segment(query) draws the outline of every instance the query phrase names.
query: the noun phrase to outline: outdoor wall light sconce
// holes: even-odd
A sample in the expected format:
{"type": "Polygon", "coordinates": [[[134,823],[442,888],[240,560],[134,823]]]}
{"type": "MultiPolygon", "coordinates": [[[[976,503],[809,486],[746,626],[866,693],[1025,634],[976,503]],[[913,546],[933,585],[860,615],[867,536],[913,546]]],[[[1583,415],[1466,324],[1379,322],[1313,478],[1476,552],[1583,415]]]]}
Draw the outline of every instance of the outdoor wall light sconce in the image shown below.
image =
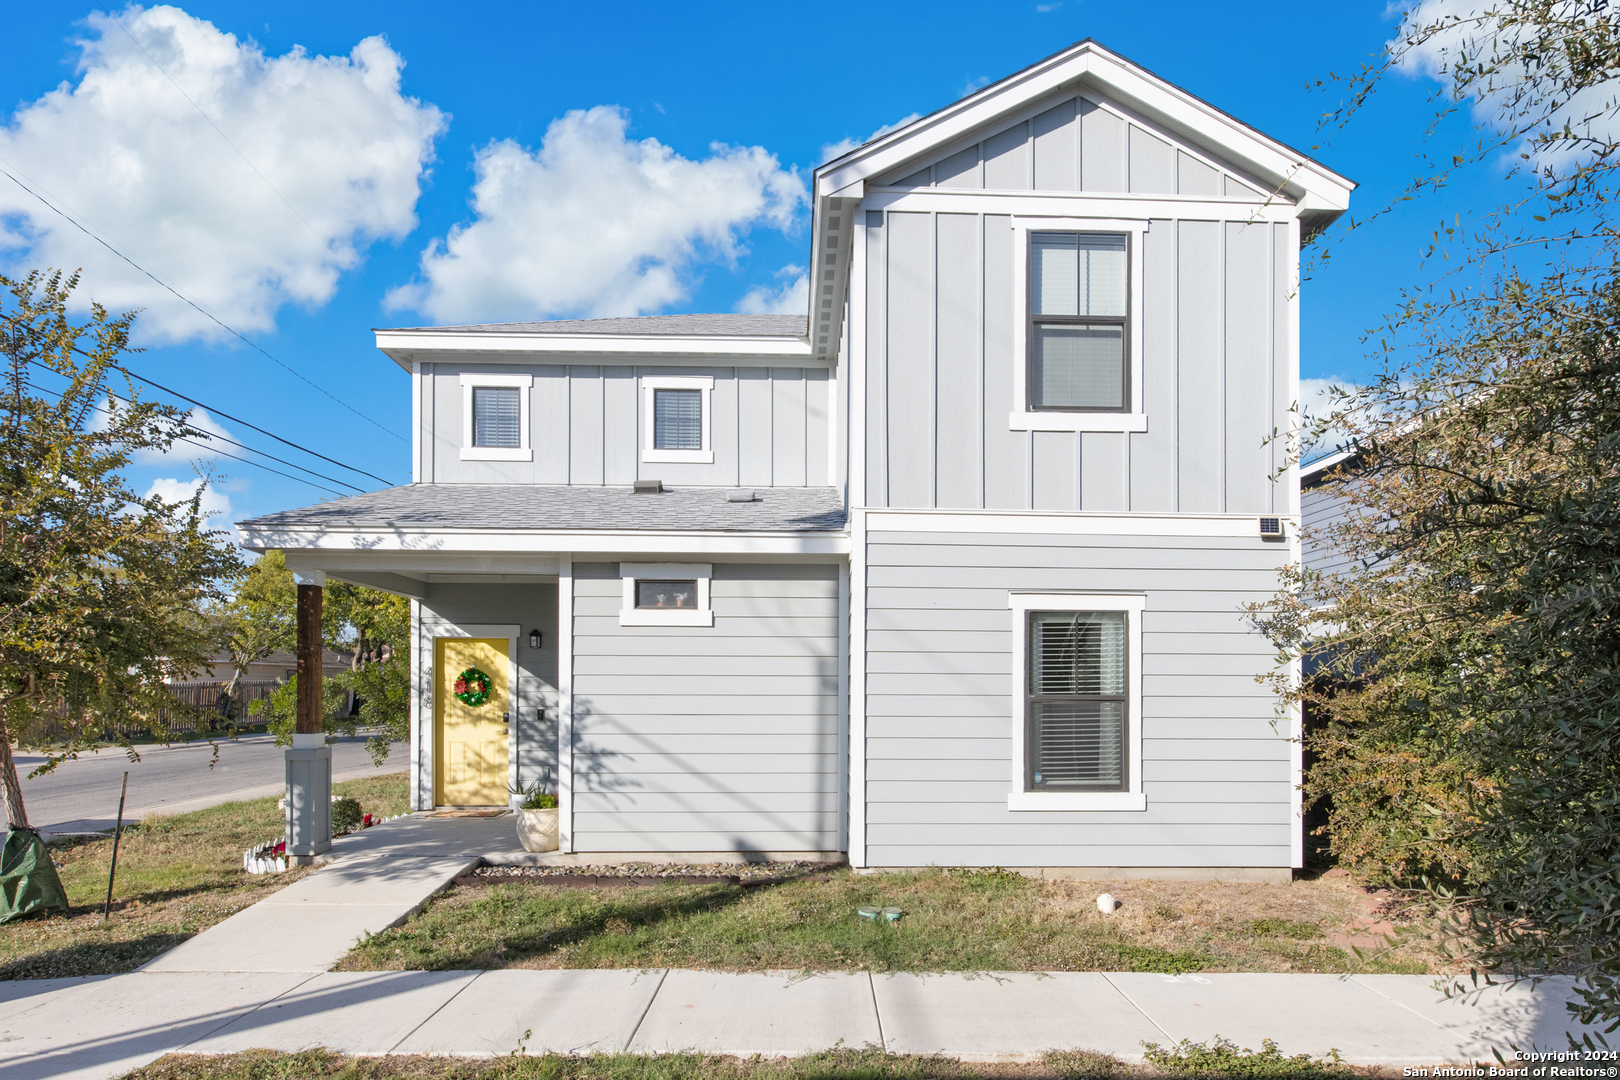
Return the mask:
{"type": "Polygon", "coordinates": [[[528,643],[530,648],[535,649],[540,649],[542,645],[542,633],[537,629],[532,629],[528,636],[528,643]]]}

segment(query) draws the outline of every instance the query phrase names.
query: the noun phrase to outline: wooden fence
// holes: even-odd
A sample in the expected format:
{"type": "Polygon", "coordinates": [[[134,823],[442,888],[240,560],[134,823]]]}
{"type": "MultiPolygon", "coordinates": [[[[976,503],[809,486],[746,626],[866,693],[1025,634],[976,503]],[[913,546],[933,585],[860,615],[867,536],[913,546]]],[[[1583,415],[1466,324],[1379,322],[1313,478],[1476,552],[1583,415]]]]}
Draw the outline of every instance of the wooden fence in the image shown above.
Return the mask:
{"type": "MultiPolygon", "coordinates": [[[[171,684],[171,690],[179,703],[179,708],[160,712],[158,718],[162,730],[172,737],[221,730],[234,723],[238,726],[264,722],[249,715],[249,705],[268,697],[282,684],[281,680],[242,680],[227,701],[223,697],[228,681],[202,681],[171,684]]],[[[34,725],[26,737],[30,743],[62,742],[70,736],[72,725],[64,718],[34,725]]],[[[150,737],[154,732],[148,727],[138,723],[104,725],[102,730],[88,735],[114,741],[126,738],[150,737]]]]}

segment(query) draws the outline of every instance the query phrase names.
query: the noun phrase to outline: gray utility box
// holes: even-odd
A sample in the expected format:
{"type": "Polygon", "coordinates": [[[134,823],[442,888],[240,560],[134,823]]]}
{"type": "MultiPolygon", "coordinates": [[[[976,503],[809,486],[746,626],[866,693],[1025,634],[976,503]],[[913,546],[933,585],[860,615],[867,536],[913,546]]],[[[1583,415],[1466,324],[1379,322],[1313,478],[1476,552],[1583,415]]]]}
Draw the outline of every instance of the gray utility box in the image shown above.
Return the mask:
{"type": "Polygon", "coordinates": [[[331,846],[331,749],[324,745],[317,748],[285,750],[287,802],[287,856],[296,865],[307,865],[313,857],[327,852],[331,846]]]}

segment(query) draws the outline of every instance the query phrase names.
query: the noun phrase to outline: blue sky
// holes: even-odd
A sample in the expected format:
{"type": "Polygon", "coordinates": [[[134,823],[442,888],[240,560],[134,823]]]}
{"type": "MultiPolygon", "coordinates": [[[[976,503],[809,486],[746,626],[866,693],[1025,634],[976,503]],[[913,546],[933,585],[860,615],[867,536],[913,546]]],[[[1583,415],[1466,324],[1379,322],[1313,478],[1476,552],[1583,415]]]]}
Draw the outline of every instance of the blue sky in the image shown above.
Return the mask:
{"type": "MultiPolygon", "coordinates": [[[[0,268],[84,264],[84,295],[147,308],[133,369],[229,414],[396,482],[408,482],[409,379],[373,347],[372,326],[664,311],[729,311],[788,303],[805,254],[807,214],[797,190],[831,145],[940,106],[1088,35],[1205,99],[1360,182],[1354,213],[1382,208],[1414,172],[1435,84],[1422,78],[1397,78],[1347,131],[1319,133],[1316,119],[1338,99],[1306,85],[1363,63],[1391,36],[1397,20],[1379,2],[1303,6],[1278,19],[1246,5],[1053,3],[871,3],[832,14],[782,5],[237,3],[197,1],[170,10],[9,4],[0,49],[0,161],[299,374],[244,346],[110,256],[0,175],[0,268]],[[646,177],[673,170],[702,196],[640,200],[646,177]],[[633,221],[612,218],[625,202],[645,207],[633,221]]],[[[1419,259],[1437,220],[1494,207],[1517,185],[1487,170],[1345,237],[1303,291],[1303,375],[1355,379],[1371,370],[1358,337],[1396,304],[1400,285],[1425,279],[1419,259]]],[[[316,501],[329,493],[234,461],[218,460],[216,506],[237,518],[316,501]]],[[[179,491],[196,476],[187,451],[133,466],[137,485],[179,491]]],[[[236,440],[269,449],[276,445],[229,419],[215,418],[236,440]]],[[[1465,117],[1442,126],[1441,142],[1466,138],[1465,117]]]]}

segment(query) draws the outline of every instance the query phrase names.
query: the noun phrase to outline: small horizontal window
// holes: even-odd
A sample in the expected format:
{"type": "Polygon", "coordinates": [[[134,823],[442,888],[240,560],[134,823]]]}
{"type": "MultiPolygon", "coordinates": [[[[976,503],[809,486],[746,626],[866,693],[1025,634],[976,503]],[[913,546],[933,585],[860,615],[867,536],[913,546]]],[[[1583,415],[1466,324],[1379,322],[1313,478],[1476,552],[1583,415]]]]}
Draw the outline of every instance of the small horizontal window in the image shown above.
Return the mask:
{"type": "Polygon", "coordinates": [[[695,580],[636,580],[636,608],[641,609],[678,609],[695,610],[699,608],[698,585],[695,580]]]}
{"type": "Polygon", "coordinates": [[[473,437],[472,445],[476,447],[517,448],[521,446],[521,410],[520,389],[513,387],[474,387],[472,391],[473,437]]]}

